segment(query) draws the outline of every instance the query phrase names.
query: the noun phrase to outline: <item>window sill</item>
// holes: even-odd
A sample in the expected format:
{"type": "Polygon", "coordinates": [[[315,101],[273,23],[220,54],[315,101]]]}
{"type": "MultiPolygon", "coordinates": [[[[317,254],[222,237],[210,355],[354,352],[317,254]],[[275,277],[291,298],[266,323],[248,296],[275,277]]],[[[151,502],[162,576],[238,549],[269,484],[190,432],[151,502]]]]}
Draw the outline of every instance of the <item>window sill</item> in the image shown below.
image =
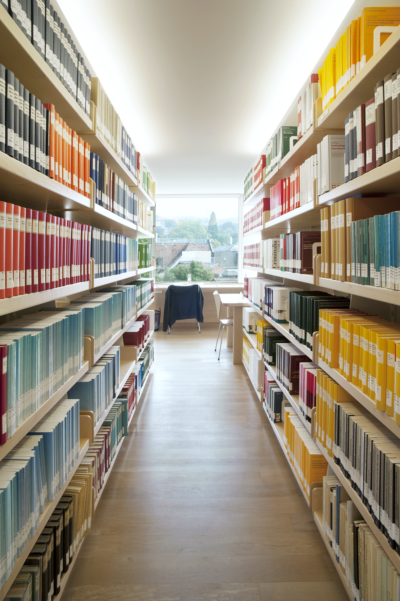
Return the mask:
{"type": "Polygon", "coordinates": [[[154,289],[165,290],[171,285],[188,286],[198,284],[203,289],[222,289],[226,288],[237,289],[243,289],[245,285],[238,283],[227,283],[223,284],[217,283],[187,282],[172,282],[168,284],[156,284],[154,289]]]}

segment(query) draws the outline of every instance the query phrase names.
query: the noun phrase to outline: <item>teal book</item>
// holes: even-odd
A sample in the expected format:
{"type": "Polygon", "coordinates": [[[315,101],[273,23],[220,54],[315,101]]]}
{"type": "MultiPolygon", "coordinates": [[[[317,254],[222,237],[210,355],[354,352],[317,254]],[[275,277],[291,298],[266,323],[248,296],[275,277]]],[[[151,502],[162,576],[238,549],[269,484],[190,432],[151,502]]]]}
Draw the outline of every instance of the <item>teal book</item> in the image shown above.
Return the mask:
{"type": "Polygon", "coordinates": [[[368,219],[362,219],[362,239],[361,276],[361,283],[364,285],[369,285],[370,282],[369,271],[369,220],[368,219]]]}
{"type": "Polygon", "coordinates": [[[381,287],[386,289],[386,253],[385,238],[386,234],[385,227],[385,216],[380,215],[379,218],[379,259],[381,275],[381,287]]]}
{"type": "Polygon", "coordinates": [[[375,286],[375,240],[374,221],[374,217],[368,218],[368,231],[369,253],[369,282],[368,282],[370,286],[375,286]]]}
{"type": "Polygon", "coordinates": [[[379,220],[379,216],[373,216],[374,226],[374,272],[375,276],[374,281],[374,287],[381,287],[381,277],[380,254],[380,241],[379,220]]]}
{"type": "MultiPolygon", "coordinates": [[[[392,243],[391,238],[392,234],[391,227],[391,213],[384,215],[385,231],[385,255],[386,277],[386,283],[385,287],[388,289],[392,288],[393,271],[392,262],[392,255],[391,251],[392,243]]],[[[394,281],[393,283],[393,289],[394,287],[394,281]]]]}

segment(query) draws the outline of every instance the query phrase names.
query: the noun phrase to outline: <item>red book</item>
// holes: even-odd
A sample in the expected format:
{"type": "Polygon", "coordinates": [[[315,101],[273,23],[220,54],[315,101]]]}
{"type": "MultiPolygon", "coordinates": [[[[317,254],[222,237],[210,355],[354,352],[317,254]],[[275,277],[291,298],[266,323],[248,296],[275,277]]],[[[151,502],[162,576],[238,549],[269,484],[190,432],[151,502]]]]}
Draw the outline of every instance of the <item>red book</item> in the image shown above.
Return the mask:
{"type": "Polygon", "coordinates": [[[25,252],[26,230],[26,210],[23,206],[20,209],[20,218],[19,241],[19,289],[18,294],[21,295],[25,294],[25,252]]]}
{"type": "Polygon", "coordinates": [[[20,221],[21,207],[13,204],[13,280],[14,284],[13,291],[13,296],[19,296],[19,276],[20,254],[19,250],[20,246],[19,241],[20,221]]]}
{"type": "Polygon", "coordinates": [[[49,246],[50,252],[50,267],[49,265],[50,273],[50,282],[49,280],[50,288],[52,289],[57,287],[57,250],[56,227],[56,217],[48,214],[47,219],[47,235],[50,236],[50,242],[49,246]]]}
{"type": "Polygon", "coordinates": [[[6,260],[5,256],[6,248],[6,204],[4,201],[0,201],[0,299],[5,299],[5,270],[6,260]]]}
{"type": "Polygon", "coordinates": [[[77,224],[77,244],[78,250],[77,259],[77,281],[79,282],[83,281],[82,273],[83,273],[82,269],[83,263],[83,228],[82,224],[77,224]]]}
{"type": "Polygon", "coordinates": [[[25,293],[29,295],[32,291],[32,209],[26,209],[25,230],[25,293]]]}
{"type": "Polygon", "coordinates": [[[67,125],[66,124],[67,132],[67,164],[68,180],[68,184],[69,188],[72,188],[72,129],[67,125]]]}
{"type": "Polygon", "coordinates": [[[32,253],[31,258],[32,280],[32,293],[38,292],[39,288],[39,250],[38,246],[39,240],[39,212],[35,210],[32,210],[32,227],[31,250],[32,253]]]}
{"type": "Polygon", "coordinates": [[[90,146],[89,144],[85,142],[84,145],[85,158],[84,165],[84,172],[85,196],[89,199],[91,195],[90,176],[90,146]]]}
{"type": "Polygon", "coordinates": [[[8,349],[7,345],[1,345],[0,348],[0,410],[1,424],[0,441],[0,445],[4,445],[7,441],[7,353],[8,349]]]}
{"type": "Polygon", "coordinates": [[[42,212],[38,212],[38,291],[44,291],[47,289],[46,280],[46,254],[47,248],[46,241],[47,243],[46,228],[46,213],[42,212]]]}
{"type": "Polygon", "coordinates": [[[46,289],[52,288],[51,268],[52,264],[52,251],[53,247],[52,240],[52,215],[46,213],[46,228],[45,232],[46,238],[45,268],[46,285],[46,289]]]}
{"type": "Polygon", "coordinates": [[[85,195],[85,147],[82,138],[78,137],[78,186],[80,194],[85,195]]]}
{"type": "Polygon", "coordinates": [[[78,180],[79,174],[79,146],[77,133],[71,129],[71,186],[74,191],[79,192],[79,178],[78,180]]]}
{"type": "Polygon", "coordinates": [[[82,225],[82,276],[81,281],[87,281],[87,232],[88,226],[84,225],[82,225]]]}
{"type": "Polygon", "coordinates": [[[86,226],[88,227],[87,234],[87,281],[91,280],[90,279],[90,268],[91,262],[90,264],[91,256],[91,226],[86,226]]]}
{"type": "Polygon", "coordinates": [[[55,217],[56,221],[56,287],[60,287],[61,285],[60,270],[60,249],[61,245],[60,234],[60,228],[61,218],[59,217],[55,217]]]}
{"type": "Polygon", "coordinates": [[[368,102],[365,103],[365,152],[366,168],[366,172],[370,171],[376,167],[376,147],[375,124],[375,98],[371,98],[368,102]]]}
{"type": "Polygon", "coordinates": [[[49,177],[53,179],[55,176],[55,146],[56,142],[55,137],[55,108],[53,104],[44,104],[44,106],[49,112],[49,117],[50,117],[49,121],[50,125],[49,140],[49,177]]]}
{"type": "Polygon", "coordinates": [[[58,150],[57,154],[58,168],[58,180],[60,183],[64,183],[64,170],[63,159],[64,139],[64,135],[63,122],[60,116],[56,113],[57,131],[57,142],[58,150]]]}
{"type": "Polygon", "coordinates": [[[65,263],[66,285],[70,285],[72,282],[72,225],[72,221],[66,221],[66,244],[65,263]]]}
{"type": "Polygon", "coordinates": [[[60,217],[59,222],[59,258],[58,262],[59,268],[59,286],[61,287],[65,285],[64,280],[64,259],[65,251],[65,233],[64,231],[65,219],[60,217]]]}
{"type": "Polygon", "coordinates": [[[75,222],[71,222],[71,259],[70,263],[71,267],[71,275],[70,282],[71,284],[75,284],[77,280],[76,279],[76,224],[75,222]]]}

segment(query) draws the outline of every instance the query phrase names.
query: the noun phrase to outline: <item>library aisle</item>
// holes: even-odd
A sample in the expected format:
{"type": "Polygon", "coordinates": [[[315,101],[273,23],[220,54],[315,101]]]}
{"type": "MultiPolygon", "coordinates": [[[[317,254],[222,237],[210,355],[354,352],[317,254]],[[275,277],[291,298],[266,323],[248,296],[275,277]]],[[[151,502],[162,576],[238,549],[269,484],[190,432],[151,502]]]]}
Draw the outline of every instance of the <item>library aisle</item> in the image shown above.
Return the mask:
{"type": "Polygon", "coordinates": [[[243,367],[233,365],[231,354],[224,344],[220,363],[214,352],[216,329],[204,325],[200,336],[195,327],[174,326],[170,337],[160,332],[155,335],[156,364],[127,437],[123,444],[92,523],[92,534],[86,538],[65,592],[66,601],[107,601],[119,599],[141,601],[321,601],[344,601],[348,599],[309,510],[243,367]]]}

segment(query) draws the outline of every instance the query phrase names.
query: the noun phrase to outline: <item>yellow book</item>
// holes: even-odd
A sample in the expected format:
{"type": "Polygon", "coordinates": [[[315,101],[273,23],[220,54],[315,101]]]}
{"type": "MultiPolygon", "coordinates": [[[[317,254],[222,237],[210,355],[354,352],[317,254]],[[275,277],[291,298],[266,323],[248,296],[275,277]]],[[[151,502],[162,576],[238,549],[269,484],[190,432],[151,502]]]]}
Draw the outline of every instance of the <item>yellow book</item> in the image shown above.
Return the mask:
{"type": "Polygon", "coordinates": [[[346,56],[346,81],[347,85],[350,81],[351,79],[351,25],[350,23],[346,30],[347,49],[346,56]]]}
{"type": "Polygon", "coordinates": [[[356,74],[357,52],[357,21],[353,20],[350,26],[351,38],[351,71],[350,76],[352,80],[356,74]]]}
{"type": "Polygon", "coordinates": [[[391,416],[395,416],[395,393],[396,379],[395,375],[396,367],[396,353],[397,345],[400,341],[397,339],[389,339],[387,342],[386,374],[386,395],[385,410],[387,414],[391,416]]]}
{"type": "Polygon", "coordinates": [[[341,36],[342,40],[342,83],[341,88],[342,90],[346,87],[347,83],[347,32],[346,32],[341,36]]]}
{"type": "Polygon", "coordinates": [[[396,343],[395,348],[395,383],[394,406],[394,418],[396,423],[400,425],[400,343],[396,343]]]}
{"type": "Polygon", "coordinates": [[[360,68],[363,68],[368,61],[373,55],[374,41],[374,29],[380,26],[398,26],[400,23],[400,7],[396,6],[390,7],[370,7],[364,8],[361,15],[360,30],[360,68]]]}
{"type": "Polygon", "coordinates": [[[319,329],[319,358],[325,362],[325,352],[327,332],[326,329],[326,321],[327,311],[322,309],[320,310],[319,329]]]}
{"type": "Polygon", "coordinates": [[[356,69],[356,73],[357,75],[360,70],[361,59],[360,44],[361,24],[361,15],[357,20],[357,47],[356,51],[357,55],[356,69]]]}
{"type": "Polygon", "coordinates": [[[325,475],[326,476],[328,465],[327,461],[320,451],[316,448],[314,449],[307,449],[307,453],[306,482],[306,493],[308,500],[310,500],[311,484],[317,482],[322,482],[325,475]]]}
{"type": "Polygon", "coordinates": [[[326,442],[327,420],[328,411],[327,406],[328,400],[327,398],[329,377],[323,372],[322,381],[322,398],[321,429],[321,442],[326,449],[326,442]]]}
{"type": "Polygon", "coordinates": [[[352,380],[352,373],[353,339],[353,323],[362,323],[366,321],[366,316],[364,313],[360,313],[353,316],[344,316],[341,321],[343,324],[343,347],[344,351],[343,362],[343,375],[350,383],[352,380]]]}
{"type": "Polygon", "coordinates": [[[341,72],[341,51],[340,47],[341,43],[341,39],[339,38],[338,42],[337,42],[335,50],[336,54],[335,71],[335,79],[336,83],[335,88],[335,96],[337,97],[340,92],[341,72]]]}
{"type": "Polygon", "coordinates": [[[360,379],[359,375],[360,353],[360,324],[356,322],[353,326],[352,354],[353,358],[352,368],[351,373],[352,371],[352,382],[356,387],[361,387],[360,379]]]}
{"type": "Polygon", "coordinates": [[[326,448],[329,455],[333,458],[333,448],[332,448],[334,429],[335,419],[333,406],[334,400],[334,396],[335,392],[334,390],[335,382],[329,377],[327,388],[327,411],[326,444],[326,448]]]}
{"type": "MultiPolygon", "coordinates": [[[[370,397],[376,402],[376,406],[378,410],[385,411],[392,416],[394,415],[394,404],[393,400],[394,394],[394,368],[389,368],[389,383],[387,380],[387,359],[388,345],[390,350],[394,350],[393,341],[389,346],[389,340],[397,341],[399,337],[399,332],[386,333],[388,334],[380,333],[376,334],[376,374],[375,395],[370,397]]],[[[392,360],[391,365],[395,362],[392,360]]]]}
{"type": "Polygon", "coordinates": [[[351,309],[333,309],[329,311],[328,321],[329,323],[329,331],[327,343],[328,347],[329,362],[328,366],[336,370],[339,366],[340,333],[340,318],[346,316],[350,316],[355,314],[359,314],[357,310],[351,309]]]}

